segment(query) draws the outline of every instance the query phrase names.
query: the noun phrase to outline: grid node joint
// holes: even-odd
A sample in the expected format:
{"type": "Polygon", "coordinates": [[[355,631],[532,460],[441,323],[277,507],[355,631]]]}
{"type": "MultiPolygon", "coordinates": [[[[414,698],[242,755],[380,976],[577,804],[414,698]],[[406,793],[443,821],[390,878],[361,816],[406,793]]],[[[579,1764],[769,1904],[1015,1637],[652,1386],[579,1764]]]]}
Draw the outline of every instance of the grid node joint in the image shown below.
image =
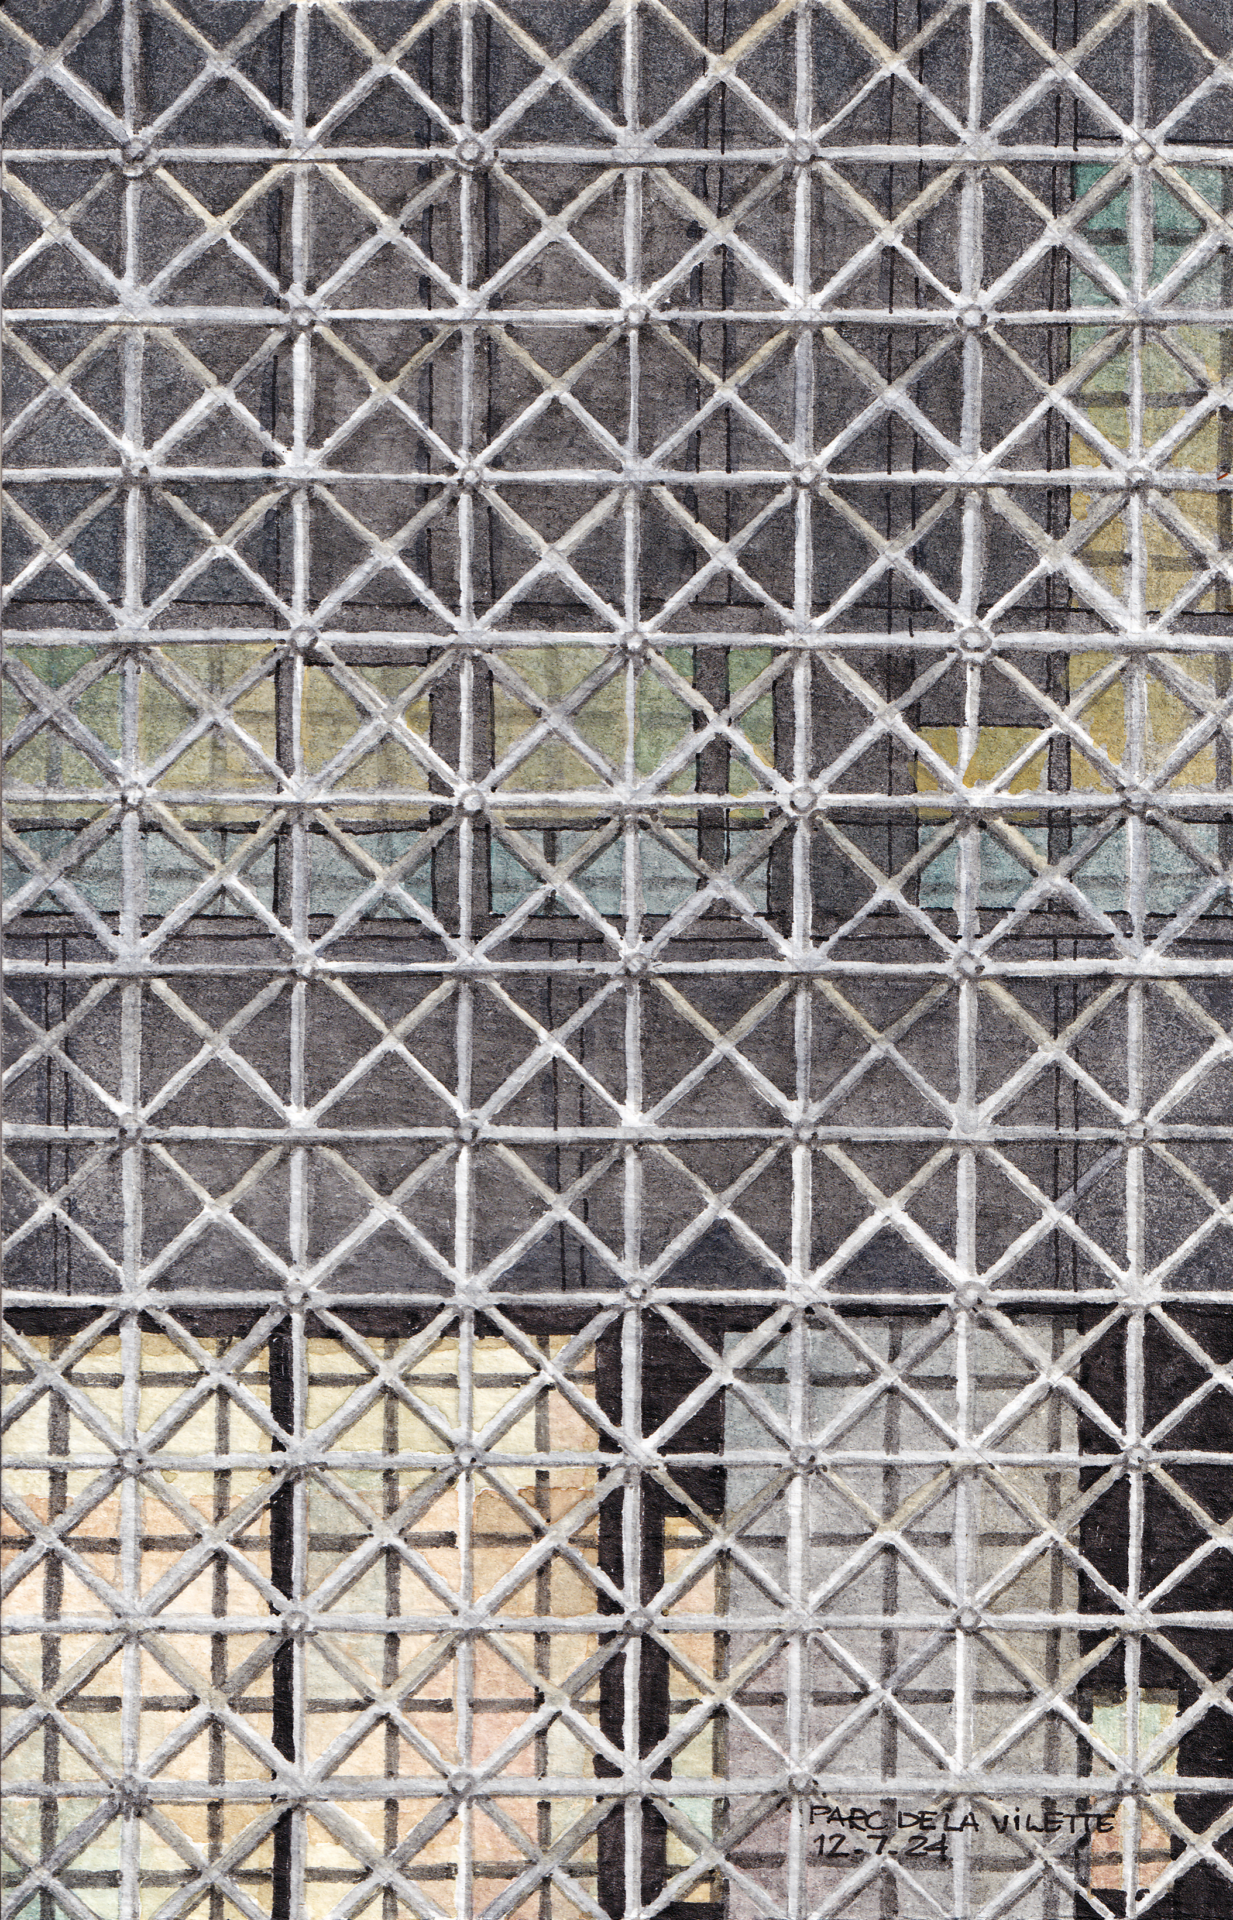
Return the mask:
{"type": "Polygon", "coordinates": [[[458,800],[458,805],[463,812],[470,815],[476,815],[483,811],[485,800],[484,794],[479,789],[467,789],[459,793],[458,800]]]}
{"type": "Polygon", "coordinates": [[[969,1605],[965,1605],[957,1610],[954,1616],[954,1625],[959,1632],[970,1633],[977,1631],[982,1624],[982,1615],[976,1607],[969,1605]]]}
{"type": "Polygon", "coordinates": [[[117,1784],[117,1812],[123,1815],[139,1816],[147,1810],[151,1801],[151,1791],[149,1783],[139,1777],[127,1774],[117,1784]]]}
{"type": "Polygon", "coordinates": [[[792,163],[797,166],[806,166],[814,160],[816,156],[814,144],[809,138],[801,136],[794,139],[788,144],[788,155],[792,163]]]}
{"type": "Polygon", "coordinates": [[[473,171],[492,162],[492,150],[481,138],[474,134],[466,134],[459,139],[454,148],[453,155],[456,165],[466,171],[473,171]]]}
{"type": "Polygon", "coordinates": [[[804,816],[811,812],[816,804],[817,794],[812,787],[802,785],[792,790],[790,797],[790,805],[793,811],[804,816]]]}
{"type": "Polygon", "coordinates": [[[126,174],[131,178],[137,178],[146,169],[151,157],[151,147],[147,140],[134,136],[123,143],[119,151],[120,162],[126,174]]]}
{"type": "Polygon", "coordinates": [[[456,1140],[461,1144],[472,1145],[479,1139],[481,1130],[478,1120],[473,1116],[465,1116],[459,1120],[454,1130],[456,1140]]]}
{"type": "Polygon", "coordinates": [[[1150,1448],[1141,1442],[1137,1442],[1126,1448],[1125,1459],[1127,1467],[1136,1470],[1143,1470],[1152,1464],[1153,1456],[1150,1448]]]}
{"type": "Polygon", "coordinates": [[[624,309],[622,317],[622,324],[628,331],[635,331],[647,324],[651,316],[649,307],[644,302],[634,302],[627,305],[624,309]]]}
{"type": "Polygon", "coordinates": [[[624,955],[622,963],[622,970],[624,974],[632,978],[642,978],[649,972],[650,964],[649,957],[644,954],[635,952],[624,955]]]}
{"type": "Polygon", "coordinates": [[[983,329],[988,325],[989,316],[985,309],[975,302],[958,309],[959,321],[964,330],[974,333],[983,329]]]}
{"type": "Polygon", "coordinates": [[[965,654],[982,654],[988,652],[992,645],[993,637],[989,630],[980,625],[972,625],[962,630],[958,637],[960,647],[965,654]]]}
{"type": "Polygon", "coordinates": [[[955,1295],[955,1307],[965,1311],[972,1311],[977,1310],[985,1304],[985,1294],[981,1288],[970,1285],[966,1285],[959,1288],[955,1295]]]}

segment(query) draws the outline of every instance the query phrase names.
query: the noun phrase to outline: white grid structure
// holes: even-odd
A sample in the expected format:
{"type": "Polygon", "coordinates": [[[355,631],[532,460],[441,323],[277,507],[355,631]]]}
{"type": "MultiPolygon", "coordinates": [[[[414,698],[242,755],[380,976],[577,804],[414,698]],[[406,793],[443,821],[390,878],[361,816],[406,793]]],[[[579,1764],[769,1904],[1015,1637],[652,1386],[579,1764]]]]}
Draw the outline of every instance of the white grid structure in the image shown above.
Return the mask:
{"type": "Polygon", "coordinates": [[[893,1920],[1214,1920],[1233,1903],[1230,1251],[1233,1247],[1233,687],[1233,25],[1211,0],[6,0],[7,1237],[4,1912],[40,1920],[534,1916],[893,1920]]]}

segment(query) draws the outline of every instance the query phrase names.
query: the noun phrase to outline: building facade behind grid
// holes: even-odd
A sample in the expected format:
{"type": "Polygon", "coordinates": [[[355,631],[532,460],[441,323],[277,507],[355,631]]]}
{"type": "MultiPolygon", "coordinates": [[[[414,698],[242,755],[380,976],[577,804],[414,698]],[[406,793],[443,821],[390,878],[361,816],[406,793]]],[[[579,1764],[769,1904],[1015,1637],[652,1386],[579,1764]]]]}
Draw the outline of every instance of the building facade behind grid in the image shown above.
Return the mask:
{"type": "Polygon", "coordinates": [[[7,748],[6,1909],[15,1916],[813,1920],[1217,1920],[1233,1903],[1230,1553],[1233,863],[1233,22],[1196,0],[6,0],[6,697],[7,748]]]}

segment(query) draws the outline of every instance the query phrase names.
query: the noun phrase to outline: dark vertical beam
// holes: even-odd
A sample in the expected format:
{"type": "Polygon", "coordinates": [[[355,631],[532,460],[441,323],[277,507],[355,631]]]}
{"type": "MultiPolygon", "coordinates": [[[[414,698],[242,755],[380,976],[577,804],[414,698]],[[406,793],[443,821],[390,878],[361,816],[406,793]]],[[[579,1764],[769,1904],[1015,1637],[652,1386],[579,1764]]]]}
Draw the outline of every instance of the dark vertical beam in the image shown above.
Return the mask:
{"type": "MultiPolygon", "coordinates": [[[[625,1913],[624,1801],[618,1799],[597,1829],[597,1902],[613,1920],[625,1913]]],[[[600,1570],[615,1587],[623,1587],[625,1572],[623,1521],[625,1501],[633,1496],[630,1487],[619,1487],[602,1502],[598,1519],[598,1558],[600,1570]]],[[[596,1345],[596,1400],[603,1415],[617,1425],[622,1413],[621,1321],[617,1319],[600,1337],[596,1345]]],[[[619,1750],[623,1747],[626,1654],[615,1650],[599,1673],[599,1728],[603,1739],[619,1750]]],[[[618,1455],[617,1445],[601,1430],[598,1438],[602,1469],[608,1469],[618,1455]]],[[[599,1784],[617,1774],[619,1768],[603,1754],[597,1754],[593,1766],[599,1784]]],[[[601,1588],[597,1596],[598,1611],[605,1614],[619,1613],[619,1605],[601,1588]]],[[[599,1634],[599,1648],[620,1646],[619,1634],[599,1634]]]]}
{"type": "MultiPolygon", "coordinates": [[[[295,1550],[295,1485],[287,1479],[270,1499],[270,1580],[275,1590],[290,1597],[294,1592],[295,1550]]],[[[294,1683],[295,1679],[295,1648],[290,1638],[282,1639],[271,1664],[272,1716],[271,1742],[279,1753],[294,1761],[296,1757],[294,1683]]],[[[284,1321],[270,1336],[268,1348],[270,1410],[275,1423],[288,1435],[295,1430],[295,1398],[290,1325],[284,1321]]],[[[291,1862],[293,1813],[289,1810],[281,1815],[274,1829],[271,1901],[271,1920],[291,1920],[291,1862]]],[[[274,1453],[285,1450],[281,1441],[273,1441],[274,1453]]]]}

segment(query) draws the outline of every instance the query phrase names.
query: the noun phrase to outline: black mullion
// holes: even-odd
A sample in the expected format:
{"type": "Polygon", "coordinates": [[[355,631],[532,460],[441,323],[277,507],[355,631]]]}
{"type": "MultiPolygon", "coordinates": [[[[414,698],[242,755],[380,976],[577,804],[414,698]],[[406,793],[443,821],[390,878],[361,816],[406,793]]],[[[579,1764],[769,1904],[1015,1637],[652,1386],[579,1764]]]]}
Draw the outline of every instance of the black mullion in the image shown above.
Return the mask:
{"type": "MultiPolygon", "coordinates": [[[[883,1413],[883,1451],[881,1499],[883,1520],[891,1521],[898,1510],[902,1499],[902,1471],[898,1463],[901,1450],[901,1403],[898,1393],[886,1394],[883,1413]]],[[[882,1554],[881,1602],[885,1621],[894,1620],[900,1607],[899,1554],[888,1550],[882,1554]]],[[[880,1733],[880,1756],[883,1780],[894,1780],[899,1766],[899,1723],[893,1714],[882,1710],[880,1733]]],[[[883,1625],[880,1636],[881,1680],[884,1686],[892,1680],[900,1660],[900,1635],[894,1626],[883,1625]]],[[[903,1329],[900,1321],[890,1322],[886,1358],[892,1368],[898,1363],[903,1346],[903,1329]]],[[[894,1800],[884,1800],[880,1804],[893,1818],[894,1800]]]]}
{"type": "MultiPolygon", "coordinates": [[[[395,1619],[401,1611],[401,1558],[397,1553],[389,1551],[384,1554],[386,1615],[395,1619]]],[[[399,1448],[399,1423],[400,1403],[395,1395],[387,1391],[383,1395],[383,1451],[388,1455],[397,1455],[399,1448]]],[[[397,1681],[400,1662],[400,1635],[389,1631],[384,1637],[383,1656],[383,1686],[391,1689],[397,1681]]],[[[382,1508],[388,1523],[400,1506],[400,1477],[396,1467],[383,1470],[382,1508]]],[[[396,1779],[399,1773],[400,1743],[398,1732],[392,1720],[385,1721],[384,1753],[385,1771],[387,1779],[396,1779]]],[[[399,1803],[396,1797],[384,1802],[383,1838],[387,1855],[397,1847],[399,1803]]],[[[396,1920],[398,1904],[393,1888],[383,1889],[382,1904],[383,1920],[396,1920]]],[[[383,1343],[385,1360],[393,1359],[399,1340],[387,1334],[383,1343]]]]}
{"type": "MultiPolygon", "coordinates": [[[[1071,745],[1064,735],[1050,739],[1046,780],[1050,792],[1070,792],[1072,778],[1071,745]]],[[[1048,286],[1049,307],[1063,311],[1070,306],[1070,255],[1054,247],[1050,254],[1048,286]]],[[[1062,651],[1046,656],[1046,695],[1064,709],[1070,700],[1070,655],[1062,651]]],[[[1048,329],[1045,345],[1045,375],[1051,383],[1060,378],[1070,360],[1070,328],[1048,329]]],[[[1066,857],[1072,843],[1073,829],[1069,811],[1059,817],[1050,812],[1047,821],[1047,859],[1052,866],[1066,857]]],[[[1071,429],[1060,427],[1051,412],[1045,428],[1045,467],[1069,467],[1071,429]]],[[[1055,540],[1063,538],[1070,524],[1070,490],[1064,488],[1048,492],[1046,527],[1055,540]]],[[[1065,623],[1069,610],[1069,591],[1060,593],[1054,573],[1049,574],[1044,582],[1045,625],[1052,628],[1055,618],[1065,623]]],[[[1051,169],[1051,210],[1059,216],[1068,194],[1073,197],[1076,176],[1073,167],[1051,169]]],[[[1061,151],[1064,135],[1064,113],[1069,112],[1072,147],[1076,143],[1077,123],[1074,100],[1065,105],[1060,91],[1054,107],[1054,146],[1061,151]]],[[[1060,0],[1055,0],[1052,28],[1053,48],[1061,50],[1063,38],[1060,0]]]]}
{"type": "MultiPolygon", "coordinates": [[[[674,1482],[687,1499],[716,1518],[723,1516],[726,1500],[726,1478],[723,1466],[724,1394],[717,1390],[673,1436],[667,1454],[710,1454],[715,1466],[672,1469],[670,1481],[643,1475],[641,1605],[651,1606],[665,1583],[667,1520],[674,1515],[693,1519],[688,1507],[672,1498],[674,1482]]],[[[642,1431],[655,1432],[711,1373],[706,1363],[662,1323],[652,1323],[653,1336],[643,1354],[642,1431]]],[[[666,1650],[649,1636],[643,1641],[639,1709],[639,1758],[646,1756],[670,1734],[672,1723],[670,1664],[666,1650]]],[[[645,1905],[657,1899],[668,1879],[667,1822],[657,1807],[643,1803],[641,1897],[645,1905]]],[[[719,1352],[731,1317],[720,1307],[690,1314],[698,1331],[719,1352]]],[[[712,1904],[688,1902],[671,1907],[668,1914],[709,1920],[715,1910],[712,1904]]],[[[671,1781],[674,1765],[669,1757],[656,1770],[656,1777],[671,1781]]]]}
{"type": "MultiPolygon", "coordinates": [[[[722,711],[728,704],[728,649],[705,647],[695,653],[695,684],[712,706],[722,711]]],[[[728,807],[723,805],[699,811],[699,855],[713,871],[725,865],[727,854],[728,807]]],[[[726,739],[715,739],[697,757],[699,792],[727,795],[730,781],[730,749],[726,739]]],[[[716,217],[723,219],[729,182],[722,156],[726,156],[727,88],[722,82],[715,91],[720,164],[717,170],[716,217]]],[[[732,250],[725,246],[720,253],[720,311],[725,315],[735,303],[735,266],[732,250]]],[[[726,321],[720,323],[720,377],[725,380],[740,350],[726,321]]],[[[734,472],[732,408],[727,407],[723,416],[725,472],[734,472]]],[[[734,492],[725,487],[723,537],[726,543],[734,537],[734,492]]],[[[719,0],[719,50],[727,50],[729,33],[727,0],[719,0]]],[[[734,583],[731,573],[725,573],[725,603],[734,605],[734,583]]],[[[710,910],[728,911],[718,901],[710,910]]]]}
{"type": "MultiPolygon", "coordinates": [[[[226,1778],[224,1729],[218,1720],[210,1721],[208,1769],[210,1785],[219,1788],[219,1797],[207,1803],[207,1835],[208,1859],[217,1861],[225,1845],[225,1798],[226,1778]]],[[[225,1622],[229,1608],[228,1578],[229,1568],[225,1554],[215,1554],[212,1564],[212,1611],[216,1621],[225,1622]]],[[[225,1628],[211,1635],[210,1651],[211,1685],[221,1691],[225,1690],[228,1676],[228,1638],[225,1628]]],[[[225,1459],[231,1451],[230,1399],[225,1393],[216,1393],[215,1398],[215,1456],[225,1459]]],[[[213,1516],[216,1527],[224,1522],[230,1509],[231,1473],[225,1469],[216,1471],[213,1477],[213,1516]]],[[[226,1905],[221,1889],[215,1884],[210,1891],[209,1908],[210,1920],[223,1920],[226,1905]]],[[[220,1336],[216,1341],[216,1357],[222,1360],[227,1342],[220,1336]]]]}
{"type": "MultiPolygon", "coordinates": [[[[775,771],[791,779],[793,771],[796,747],[795,706],[796,672],[794,666],[776,675],[772,691],[772,755],[775,771]]],[[[793,871],[792,851],[795,836],[791,831],[780,832],[772,844],[768,858],[768,911],[784,931],[789,931],[792,921],[793,871]]]]}
{"type": "MultiPolygon", "coordinates": [[[[283,651],[274,670],[275,748],[277,763],[284,772],[294,772],[295,700],[295,662],[291,653],[283,651]]],[[[290,365],[294,350],[294,340],[286,339],[268,359],[260,391],[259,418],[272,438],[278,439],[281,412],[291,399],[290,365]]],[[[287,13],[269,39],[267,92],[280,109],[287,109],[287,93],[294,64],[294,14],[287,13]]],[[[266,209],[266,259],[280,289],[285,286],[284,269],[290,256],[288,238],[290,215],[289,197],[279,185],[268,195],[266,209]]],[[[274,836],[273,908],[277,919],[290,920],[294,853],[290,830],[285,822],[274,836]]],[[[277,581],[279,591],[286,596],[290,583],[282,574],[292,563],[291,544],[281,540],[283,513],[278,509],[266,517],[262,534],[262,558],[269,577],[277,581]]],[[[276,469],[279,457],[270,449],[262,450],[261,466],[276,469]]],[[[277,304],[276,296],[267,294],[267,303],[277,304]]]]}
{"type": "MultiPolygon", "coordinates": [[[[597,1828],[597,1902],[613,1920],[625,1914],[624,1801],[619,1798],[597,1828]]],[[[631,1488],[619,1487],[602,1500],[598,1518],[598,1567],[615,1588],[623,1588],[625,1573],[623,1530],[624,1502],[633,1495],[631,1488]]],[[[601,1334],[596,1344],[596,1398],[600,1411],[618,1427],[622,1416],[621,1323],[619,1319],[601,1334]]],[[[618,1751],[623,1743],[626,1653],[616,1650],[599,1671],[599,1734],[618,1751]]],[[[601,1429],[598,1438],[602,1472],[607,1470],[620,1453],[619,1444],[601,1429]]],[[[598,1784],[619,1774],[619,1767],[600,1752],[593,1762],[598,1784]]],[[[597,1610],[603,1614],[620,1614],[621,1606],[602,1587],[597,1590],[597,1610]]],[[[599,1649],[621,1646],[620,1634],[599,1634],[599,1649]]]]}
{"type": "MultiPolygon", "coordinates": [[[[48,1395],[48,1454],[67,1459],[70,1452],[69,1410],[66,1400],[54,1391],[48,1395]]],[[[63,1565],[58,1555],[48,1554],[43,1561],[43,1622],[60,1618],[63,1606],[63,1565]]],[[[54,1853],[58,1840],[58,1799],[50,1793],[43,1796],[39,1806],[41,1853],[45,1859],[54,1853]]],[[[43,1776],[47,1786],[59,1782],[60,1734],[57,1723],[49,1716],[43,1723],[43,1776]]],[[[59,1635],[43,1634],[41,1652],[41,1681],[45,1690],[56,1688],[61,1676],[61,1644],[59,1635]]],[[[67,1467],[48,1470],[48,1520],[53,1524],[69,1507],[67,1467]]],[[[39,1894],[39,1920],[57,1920],[57,1907],[49,1891],[44,1887],[39,1894]]],[[[54,1333],[49,1344],[49,1357],[54,1361],[70,1343],[72,1336],[67,1331],[54,1333]]]]}
{"type": "MultiPolygon", "coordinates": [[[[294,1593],[295,1540],[295,1484],[289,1479],[271,1497],[269,1508],[271,1586],[288,1597],[294,1593]]],[[[294,1644],[284,1637],[274,1655],[271,1667],[272,1697],[272,1743],[278,1752],[293,1761],[296,1757],[294,1685],[295,1673],[294,1644]]],[[[295,1405],[292,1343],[289,1323],[283,1322],[270,1336],[268,1349],[270,1410],[272,1418],[286,1434],[294,1430],[295,1405]]],[[[280,1815],[273,1832],[271,1920],[291,1920],[292,1814],[289,1810],[280,1815]]],[[[275,1456],[286,1448],[276,1436],[271,1444],[275,1456]]]]}
{"type": "MultiPolygon", "coordinates": [[[[295,1545],[295,1485],[288,1479],[274,1493],[269,1503],[270,1585],[289,1597],[294,1591],[295,1545]]],[[[295,1718],[295,1652],[290,1639],[281,1639],[271,1662],[271,1743],[288,1760],[296,1757],[295,1718]]],[[[295,1402],[292,1344],[289,1323],[283,1322],[270,1334],[268,1346],[269,1403],[272,1420],[285,1433],[294,1432],[295,1402]]],[[[294,772],[296,665],[291,653],[283,653],[275,672],[276,757],[283,772],[294,772]]],[[[288,1809],[280,1815],[273,1830],[270,1905],[271,1920],[291,1920],[293,1813],[288,1809]]],[[[285,110],[294,67],[295,16],[288,12],[271,41],[270,96],[285,110]]],[[[285,824],[275,836],[274,910],[280,921],[291,917],[294,852],[289,828],[285,824]]],[[[273,198],[267,230],[274,271],[282,287],[287,220],[291,210],[280,188],[273,198]]],[[[275,373],[263,395],[268,411],[267,428],[277,437],[280,410],[290,389],[275,373]]],[[[277,1436],[270,1443],[273,1455],[285,1450],[277,1436]]],[[[276,357],[288,366],[292,344],[276,357]]]]}
{"type": "MultiPolygon", "coordinates": [[[[638,1707],[638,1752],[640,1760],[656,1748],[670,1731],[669,1665],[665,1649],[647,1634],[641,1644],[638,1707]]],[[[664,1583],[664,1534],[668,1507],[663,1488],[648,1474],[641,1475],[642,1506],[641,1583],[639,1598],[644,1605],[652,1602],[664,1583]]],[[[644,1906],[655,1902],[667,1879],[667,1823],[659,1808],[649,1801],[643,1801],[641,1831],[641,1899],[644,1906]]],[[[668,1781],[672,1776],[671,1758],[657,1765],[654,1777],[668,1781]]]]}
{"type": "MultiPolygon", "coordinates": [[[[1047,787],[1050,792],[1070,792],[1072,776],[1070,740],[1064,736],[1056,735],[1049,742],[1047,769],[1047,787]]],[[[1055,704],[1064,709],[1069,704],[1070,692],[1069,655],[1063,652],[1046,655],[1046,694],[1055,704]]],[[[1052,866],[1066,857],[1072,843],[1073,827],[1071,816],[1068,810],[1058,814],[1050,811],[1047,816],[1047,859],[1052,866]]]]}
{"type": "MultiPolygon", "coordinates": [[[[546,1387],[536,1397],[534,1415],[534,1445],[536,1454],[542,1457],[550,1454],[552,1445],[549,1391],[546,1387]]],[[[535,1575],[535,1613],[542,1619],[552,1614],[552,1562],[550,1558],[540,1563],[535,1575]]],[[[535,1473],[535,1508],[549,1525],[552,1519],[551,1474],[549,1469],[537,1465],[535,1473]]],[[[536,1841],[541,1850],[547,1852],[553,1840],[551,1799],[546,1797],[536,1803],[536,1841]]],[[[551,1634],[537,1632],[534,1636],[534,1663],[536,1674],[547,1679],[551,1676],[551,1634]]],[[[536,1777],[543,1781],[550,1773],[548,1730],[542,1727],[534,1736],[534,1761],[536,1777]]],[[[538,1902],[539,1920],[552,1920],[553,1907],[551,1882],[546,1878],[540,1882],[538,1902]]],[[[542,1332],[536,1342],[546,1355],[549,1351],[549,1336],[542,1332]]],[[[543,1706],[545,1696],[538,1688],[534,1697],[536,1713],[543,1706]]]]}

